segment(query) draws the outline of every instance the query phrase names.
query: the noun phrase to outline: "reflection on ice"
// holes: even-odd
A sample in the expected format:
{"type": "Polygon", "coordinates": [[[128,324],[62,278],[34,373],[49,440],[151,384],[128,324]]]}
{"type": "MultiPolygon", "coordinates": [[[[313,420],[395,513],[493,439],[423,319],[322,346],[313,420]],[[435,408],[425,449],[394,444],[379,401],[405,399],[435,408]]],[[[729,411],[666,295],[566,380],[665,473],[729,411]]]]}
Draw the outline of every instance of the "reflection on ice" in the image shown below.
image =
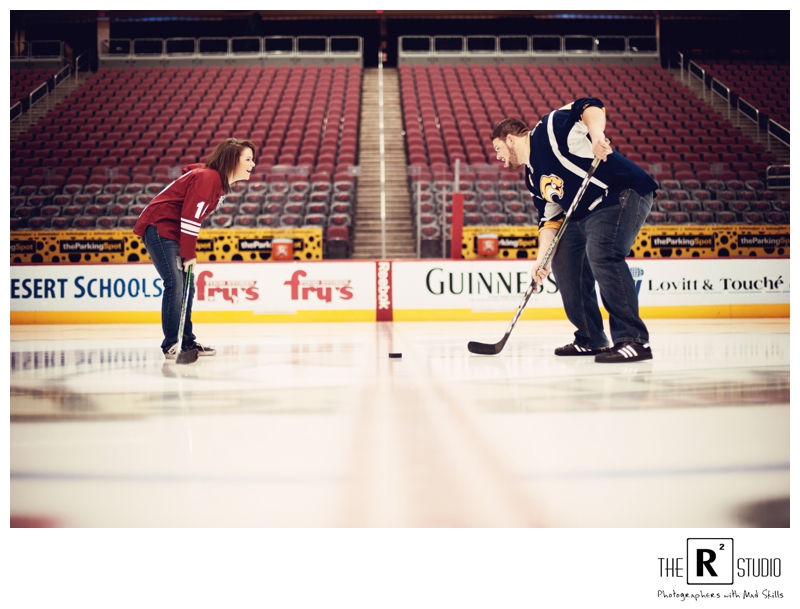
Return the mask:
{"type": "Polygon", "coordinates": [[[202,325],[202,336],[218,353],[185,367],[163,358],[156,341],[143,335],[142,327],[96,328],[24,328],[24,340],[11,340],[10,383],[11,522],[44,522],[56,526],[250,526],[699,527],[782,526],[782,502],[789,494],[789,320],[648,320],[655,360],[611,366],[595,364],[591,358],[555,358],[553,349],[571,340],[573,329],[565,322],[522,321],[501,355],[477,357],[466,351],[467,341],[499,338],[508,322],[202,325]],[[402,361],[388,359],[389,352],[403,352],[402,361]]]}

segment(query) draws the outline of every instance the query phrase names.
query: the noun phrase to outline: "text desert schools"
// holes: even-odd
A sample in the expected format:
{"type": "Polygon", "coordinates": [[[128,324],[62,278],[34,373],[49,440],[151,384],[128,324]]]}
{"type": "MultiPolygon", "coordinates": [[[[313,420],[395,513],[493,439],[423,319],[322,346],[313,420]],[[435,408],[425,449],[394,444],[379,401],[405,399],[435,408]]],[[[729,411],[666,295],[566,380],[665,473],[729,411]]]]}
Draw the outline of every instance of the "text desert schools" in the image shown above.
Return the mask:
{"type": "MultiPolygon", "coordinates": [[[[126,296],[134,298],[141,297],[160,297],[163,292],[161,278],[153,279],[149,285],[145,278],[134,278],[127,281],[121,278],[114,279],[110,278],[105,279],[91,278],[84,286],[85,276],[79,276],[74,279],[75,292],[71,295],[76,298],[87,296],[91,298],[122,298],[126,296]]],[[[67,279],[35,278],[26,278],[22,279],[14,278],[11,282],[11,299],[50,299],[65,298],[67,279]]]]}

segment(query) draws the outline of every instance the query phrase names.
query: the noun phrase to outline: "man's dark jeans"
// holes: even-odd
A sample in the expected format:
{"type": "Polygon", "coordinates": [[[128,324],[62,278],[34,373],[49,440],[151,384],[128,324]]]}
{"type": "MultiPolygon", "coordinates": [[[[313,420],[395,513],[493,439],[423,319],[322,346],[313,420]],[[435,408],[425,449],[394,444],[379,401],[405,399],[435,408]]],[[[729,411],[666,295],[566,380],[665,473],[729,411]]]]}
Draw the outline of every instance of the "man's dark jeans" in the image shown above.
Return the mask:
{"type": "Polygon", "coordinates": [[[650,340],[647,328],[639,316],[637,291],[629,268],[625,260],[653,204],[653,193],[641,197],[635,190],[627,189],[620,193],[619,204],[592,212],[580,220],[570,222],[558,245],[552,266],[568,319],[576,327],[575,344],[595,350],[608,345],[596,295],[595,280],[599,286],[602,302],[608,313],[612,341],[614,345],[625,342],[646,343],[650,340]]]}

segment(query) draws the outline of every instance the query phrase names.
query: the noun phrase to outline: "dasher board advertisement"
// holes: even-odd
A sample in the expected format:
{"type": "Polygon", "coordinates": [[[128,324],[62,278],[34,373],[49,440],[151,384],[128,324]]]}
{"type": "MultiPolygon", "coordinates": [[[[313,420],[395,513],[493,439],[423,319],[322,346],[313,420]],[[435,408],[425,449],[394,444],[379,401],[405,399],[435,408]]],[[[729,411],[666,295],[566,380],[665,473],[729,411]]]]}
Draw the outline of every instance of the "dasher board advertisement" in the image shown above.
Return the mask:
{"type": "MultiPolygon", "coordinates": [[[[510,319],[527,288],[534,261],[373,260],[333,262],[204,263],[197,267],[193,320],[213,322],[466,320],[473,319],[510,319]]],[[[789,317],[789,259],[722,260],[708,259],[687,260],[629,259],[627,265],[639,295],[642,317],[789,317]]],[[[10,267],[10,323],[159,323],[163,289],[160,277],[150,263],[75,265],[18,265],[10,267]]],[[[529,301],[522,319],[565,319],[557,283],[552,274],[529,301]]]]}
{"type": "MultiPolygon", "coordinates": [[[[716,259],[677,260],[628,259],[627,264],[639,295],[640,310],[645,317],[736,317],[789,316],[789,259],[720,260],[716,259]]],[[[438,319],[495,319],[502,311],[507,318],[515,311],[530,282],[534,260],[480,261],[415,260],[393,262],[393,307],[395,320],[416,319],[430,315],[438,319]]],[[[565,318],[557,283],[551,273],[543,285],[531,297],[522,318],[565,318]]]]}
{"type": "MultiPolygon", "coordinates": [[[[376,306],[376,263],[370,261],[346,263],[208,263],[197,265],[195,279],[196,290],[193,305],[193,319],[200,321],[236,322],[281,320],[288,317],[295,321],[374,321],[376,306]]],[[[151,263],[139,264],[45,265],[12,266],[10,270],[11,323],[118,323],[159,322],[163,289],[162,281],[151,263]]]]}

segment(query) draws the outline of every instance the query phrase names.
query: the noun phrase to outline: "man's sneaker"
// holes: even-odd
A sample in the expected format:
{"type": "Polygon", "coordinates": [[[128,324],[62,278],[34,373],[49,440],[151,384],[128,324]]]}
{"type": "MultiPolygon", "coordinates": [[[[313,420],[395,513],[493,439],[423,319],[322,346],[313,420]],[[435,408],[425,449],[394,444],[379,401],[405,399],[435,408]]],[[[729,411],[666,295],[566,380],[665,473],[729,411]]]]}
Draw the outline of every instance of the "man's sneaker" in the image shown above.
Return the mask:
{"type": "Polygon", "coordinates": [[[631,342],[625,342],[617,345],[599,354],[595,358],[595,362],[602,363],[619,363],[649,360],[653,358],[649,343],[642,344],[631,342]]]}
{"type": "MultiPolygon", "coordinates": [[[[203,356],[212,356],[216,354],[216,350],[212,347],[196,342],[190,343],[186,343],[183,349],[184,351],[192,349],[196,349],[198,351],[198,355],[203,356]]],[[[164,350],[165,358],[169,360],[175,360],[177,355],[175,343],[168,348],[164,350]]]]}
{"type": "Polygon", "coordinates": [[[197,349],[199,356],[212,356],[216,354],[216,350],[212,347],[198,343],[199,342],[195,341],[191,344],[186,344],[184,349],[197,349]]]}
{"type": "Polygon", "coordinates": [[[558,356],[583,356],[596,355],[601,353],[608,349],[607,347],[592,349],[578,345],[574,343],[569,344],[555,349],[554,353],[558,356]]]}

